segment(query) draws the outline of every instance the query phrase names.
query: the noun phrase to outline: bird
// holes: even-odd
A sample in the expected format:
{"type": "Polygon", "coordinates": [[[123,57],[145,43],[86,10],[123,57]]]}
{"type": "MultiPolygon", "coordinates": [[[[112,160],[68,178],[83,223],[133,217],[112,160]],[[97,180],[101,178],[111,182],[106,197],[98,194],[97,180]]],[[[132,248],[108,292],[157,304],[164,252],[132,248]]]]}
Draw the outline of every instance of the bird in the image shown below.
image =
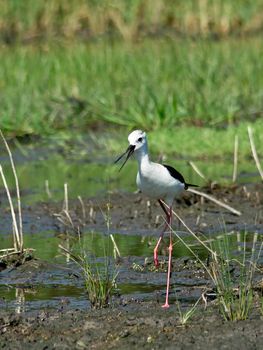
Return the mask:
{"type": "Polygon", "coordinates": [[[174,199],[178,197],[186,190],[190,187],[199,187],[196,185],[186,183],[183,176],[175,169],[171,166],[154,162],[151,161],[149,156],[147,138],[146,132],[139,130],[133,130],[128,136],[129,145],[125,152],[118,157],[115,161],[117,164],[125,155],[126,157],[119,170],[120,171],[124,166],[130,157],[134,155],[138,163],[138,170],[136,180],[137,187],[141,192],[151,198],[158,200],[159,203],[166,216],[165,225],[160,235],[154,250],[153,258],[155,266],[158,267],[159,263],[158,258],[158,249],[160,244],[167,229],[169,229],[169,235],[170,241],[168,249],[169,253],[168,261],[167,280],[165,303],[161,306],[164,308],[169,308],[169,294],[172,258],[173,243],[172,240],[172,208],[174,199]]]}

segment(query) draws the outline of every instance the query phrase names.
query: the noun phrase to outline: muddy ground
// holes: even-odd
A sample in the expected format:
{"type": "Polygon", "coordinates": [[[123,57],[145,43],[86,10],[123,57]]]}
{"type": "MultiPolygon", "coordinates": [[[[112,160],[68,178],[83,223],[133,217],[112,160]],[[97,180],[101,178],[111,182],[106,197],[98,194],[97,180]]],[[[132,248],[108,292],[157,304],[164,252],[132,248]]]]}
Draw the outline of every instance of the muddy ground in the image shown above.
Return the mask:
{"type": "MultiPolygon", "coordinates": [[[[60,301],[55,308],[17,313],[2,308],[0,312],[0,348],[7,349],[164,349],[262,349],[263,339],[263,317],[258,304],[253,305],[253,311],[246,321],[232,322],[224,321],[213,297],[209,298],[207,308],[202,302],[198,307],[198,311],[184,327],[179,323],[178,310],[173,299],[170,309],[165,310],[160,307],[164,296],[155,293],[153,298],[138,298],[131,296],[115,296],[111,306],[102,310],[76,309],[69,303],[60,301]]],[[[263,203],[262,184],[257,185],[237,186],[222,188],[216,185],[201,189],[242,212],[242,216],[237,216],[208,201],[202,201],[195,195],[187,194],[175,204],[176,211],[197,234],[209,234],[234,230],[263,233],[262,223],[263,219],[263,203]]],[[[141,194],[114,193],[106,197],[86,199],[85,204],[85,218],[83,218],[83,208],[77,200],[69,203],[74,226],[83,230],[106,231],[105,219],[102,213],[107,211],[107,203],[110,203],[110,231],[126,234],[157,235],[162,223],[160,208],[154,202],[150,205],[141,194]]],[[[24,231],[34,233],[41,229],[53,230],[55,235],[63,235],[67,228],[53,215],[61,212],[62,203],[44,203],[24,208],[24,231]]],[[[188,278],[189,288],[178,286],[182,307],[189,307],[189,303],[184,303],[188,292],[194,301],[198,298],[203,287],[213,290],[213,287],[198,265],[189,260],[174,260],[172,281],[174,285],[179,277],[188,278]],[[200,284],[195,286],[191,286],[191,276],[199,276],[200,284]]],[[[158,275],[146,268],[142,273],[130,268],[130,274],[119,279],[136,278],[147,284],[149,279],[153,280],[158,275]]],[[[142,265],[142,258],[126,257],[118,263],[130,267],[134,261],[142,265]]],[[[33,263],[29,262],[23,267],[19,266],[12,270],[14,274],[31,270],[33,263]]],[[[175,221],[174,225],[184,237],[185,229],[175,221]]],[[[10,225],[6,220],[2,220],[4,229],[10,225]]],[[[262,288],[254,292],[260,297],[262,288]]],[[[257,275],[258,281],[262,280],[262,273],[257,275]]],[[[5,215],[1,206],[1,216],[5,215]]],[[[167,254],[165,248],[162,253],[167,254]]]]}
{"type": "Polygon", "coordinates": [[[200,312],[185,326],[179,326],[177,308],[173,306],[168,310],[163,310],[158,303],[141,303],[131,302],[125,306],[116,307],[95,311],[87,311],[73,310],[63,311],[59,310],[49,312],[41,311],[35,315],[20,315],[1,312],[1,334],[0,343],[2,349],[205,349],[262,349],[263,339],[263,320],[257,315],[245,321],[233,322],[224,322],[216,309],[209,308],[206,312],[200,312]]]}
{"type": "MultiPolygon", "coordinates": [[[[175,202],[173,207],[176,212],[194,232],[208,234],[223,232],[229,232],[233,230],[263,233],[263,191],[262,184],[235,185],[223,187],[217,184],[211,184],[211,186],[197,189],[210,195],[224,203],[229,205],[241,212],[241,216],[235,215],[231,212],[206,199],[202,200],[199,196],[186,192],[183,197],[175,202]]],[[[151,201],[139,193],[110,193],[106,196],[101,196],[84,200],[85,212],[85,219],[83,219],[83,208],[78,200],[70,201],[69,210],[72,220],[76,229],[100,232],[106,232],[107,228],[105,220],[105,215],[109,209],[110,224],[109,231],[115,233],[149,235],[158,236],[163,224],[163,213],[157,201],[151,201]]],[[[53,230],[55,234],[64,233],[66,228],[57,218],[64,208],[63,203],[45,202],[23,208],[23,222],[24,232],[31,233],[53,230]]],[[[6,205],[0,205],[1,225],[2,231],[10,232],[10,213],[6,205]]],[[[187,230],[174,218],[173,227],[183,233],[187,230]]]]}

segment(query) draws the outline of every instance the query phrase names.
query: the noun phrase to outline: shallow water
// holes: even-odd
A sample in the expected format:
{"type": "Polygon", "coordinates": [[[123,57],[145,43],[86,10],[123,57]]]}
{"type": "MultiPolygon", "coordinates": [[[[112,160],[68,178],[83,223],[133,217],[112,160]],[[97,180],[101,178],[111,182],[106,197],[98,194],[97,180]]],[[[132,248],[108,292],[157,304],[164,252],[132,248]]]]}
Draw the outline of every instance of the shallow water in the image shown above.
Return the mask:
{"type": "MultiPolygon", "coordinates": [[[[70,307],[83,309],[90,307],[79,268],[73,263],[67,260],[66,256],[62,255],[58,247],[59,243],[65,246],[70,245],[75,252],[79,253],[79,244],[78,239],[74,239],[69,242],[56,237],[50,232],[43,232],[39,234],[25,234],[25,246],[35,249],[35,257],[40,260],[29,262],[17,268],[3,270],[0,275],[0,304],[2,308],[14,310],[18,312],[33,310],[70,307]]],[[[95,266],[103,265],[106,252],[111,260],[112,274],[118,272],[117,283],[117,288],[122,298],[134,298],[139,300],[158,299],[164,297],[166,285],[166,270],[159,272],[149,270],[148,265],[152,260],[153,248],[156,242],[156,238],[133,235],[126,236],[118,234],[113,235],[121,255],[118,264],[114,264],[114,248],[111,240],[108,235],[97,234],[86,232],[81,240],[81,246],[85,248],[91,262],[95,266]]],[[[189,270],[174,271],[172,278],[172,292],[176,292],[178,298],[190,303],[201,295],[196,295],[196,289],[190,287],[206,284],[207,281],[200,276],[189,275],[189,270]],[[185,296],[185,287],[189,292],[185,296]]],[[[243,254],[243,245],[240,241],[240,233],[231,233],[228,240],[234,255],[243,254]]],[[[193,242],[191,238],[183,232],[181,234],[196,254],[197,254],[206,262],[207,254],[203,248],[193,242]]],[[[179,242],[175,240],[174,253],[174,258],[190,259],[191,253],[179,242]]],[[[10,247],[11,235],[1,235],[0,240],[1,248],[10,247]]],[[[251,252],[253,236],[248,234],[246,250],[248,254],[251,252]]],[[[160,261],[168,260],[160,255],[160,261]]],[[[171,299],[175,299],[172,294],[171,299]]]]}
{"type": "MultiPolygon", "coordinates": [[[[12,149],[14,159],[16,167],[23,199],[23,204],[32,204],[39,201],[53,200],[57,201],[63,199],[64,195],[63,183],[68,183],[69,193],[69,198],[75,198],[79,195],[84,198],[99,195],[104,195],[109,191],[122,190],[128,192],[136,190],[135,180],[137,169],[137,165],[134,160],[129,161],[120,174],[118,170],[120,166],[112,164],[118,155],[107,153],[107,150],[102,151],[95,148],[90,139],[83,144],[66,148],[59,146],[59,141],[51,143],[23,145],[12,149]]],[[[223,161],[196,161],[195,163],[208,180],[218,181],[227,183],[231,182],[233,167],[232,162],[223,161]]],[[[185,159],[170,159],[164,160],[178,169],[184,176],[187,182],[194,183],[202,186],[206,182],[199,177],[185,159]]],[[[253,161],[241,162],[238,168],[238,183],[249,183],[259,181],[259,176],[253,161]]],[[[6,175],[9,188],[11,191],[15,189],[13,177],[8,157],[5,150],[1,147],[0,161],[6,175]]],[[[4,191],[2,183],[0,183],[0,190],[4,191]]]]}

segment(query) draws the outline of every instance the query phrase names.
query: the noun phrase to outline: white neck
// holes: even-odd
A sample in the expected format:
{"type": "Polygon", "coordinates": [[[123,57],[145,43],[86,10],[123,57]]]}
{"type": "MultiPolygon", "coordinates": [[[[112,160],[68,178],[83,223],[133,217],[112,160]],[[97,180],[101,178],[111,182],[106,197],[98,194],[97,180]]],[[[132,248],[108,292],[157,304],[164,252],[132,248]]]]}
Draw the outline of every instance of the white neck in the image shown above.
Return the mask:
{"type": "Polygon", "coordinates": [[[136,158],[138,162],[139,168],[139,170],[142,164],[150,163],[147,144],[146,142],[143,146],[134,152],[135,158],[136,158]]]}

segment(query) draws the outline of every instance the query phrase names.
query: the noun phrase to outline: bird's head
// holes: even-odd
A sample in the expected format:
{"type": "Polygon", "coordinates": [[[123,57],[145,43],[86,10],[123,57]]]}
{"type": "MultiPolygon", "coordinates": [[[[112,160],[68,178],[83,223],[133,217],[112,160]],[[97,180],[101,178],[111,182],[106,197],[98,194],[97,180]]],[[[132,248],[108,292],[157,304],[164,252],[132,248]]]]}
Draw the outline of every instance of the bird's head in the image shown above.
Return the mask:
{"type": "Polygon", "coordinates": [[[121,170],[122,168],[133,153],[138,151],[147,145],[146,133],[141,130],[134,130],[134,131],[130,133],[128,137],[129,145],[126,151],[120,156],[116,159],[115,163],[116,163],[120,160],[126,155],[128,156],[126,158],[120,169],[121,170]]]}
{"type": "Polygon", "coordinates": [[[136,151],[143,147],[146,143],[147,142],[146,138],[146,134],[144,131],[140,130],[136,130],[129,134],[128,139],[130,146],[134,147],[134,151],[136,151]]]}

